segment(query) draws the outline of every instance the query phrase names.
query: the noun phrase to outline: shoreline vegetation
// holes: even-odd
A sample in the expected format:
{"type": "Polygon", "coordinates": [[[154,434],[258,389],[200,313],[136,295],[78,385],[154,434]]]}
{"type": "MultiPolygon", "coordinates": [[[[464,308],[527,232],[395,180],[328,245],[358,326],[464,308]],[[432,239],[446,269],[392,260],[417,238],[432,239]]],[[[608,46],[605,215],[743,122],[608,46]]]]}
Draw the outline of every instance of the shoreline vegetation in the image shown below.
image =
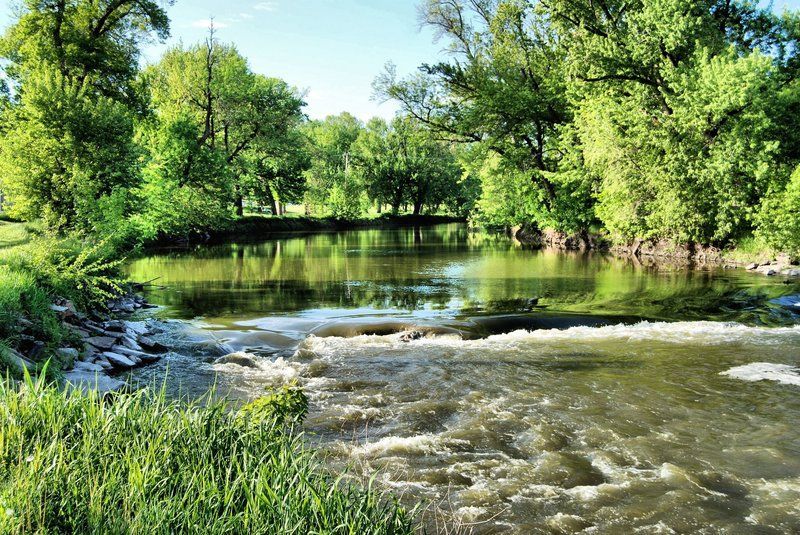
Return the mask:
{"type": "MultiPolygon", "coordinates": [[[[400,103],[396,118],[363,121],[347,113],[312,121],[305,115],[305,93],[279,79],[256,72],[233,44],[219,42],[212,23],[205,41],[169,47],[157,63],[142,67],[141,47],[170,37],[169,3],[152,0],[22,0],[0,42],[0,210],[6,214],[0,222],[0,367],[10,375],[0,387],[1,466],[0,527],[9,532],[134,530],[248,532],[278,530],[407,533],[413,528],[410,514],[367,491],[342,487],[325,479],[302,452],[295,429],[306,409],[294,392],[267,394],[253,405],[260,418],[240,417],[218,405],[186,405],[146,392],[111,395],[109,404],[90,392],[58,390],[55,386],[83,355],[90,336],[112,333],[100,348],[124,367],[151,358],[142,343],[149,336],[105,314],[144,305],[119,270],[124,257],[142,248],[263,237],[276,232],[324,231],[470,220],[477,226],[510,229],[527,245],[607,250],[629,255],[745,263],[765,274],[789,275],[800,250],[800,14],[741,0],[634,2],[553,0],[546,2],[421,0],[420,20],[447,43],[448,55],[404,78],[392,64],[374,81],[375,96],[400,103]],[[311,217],[288,215],[292,205],[311,217]],[[276,217],[244,216],[249,212],[267,212],[276,217]]],[[[102,354],[83,366],[89,374],[113,360],[102,354]]]]}

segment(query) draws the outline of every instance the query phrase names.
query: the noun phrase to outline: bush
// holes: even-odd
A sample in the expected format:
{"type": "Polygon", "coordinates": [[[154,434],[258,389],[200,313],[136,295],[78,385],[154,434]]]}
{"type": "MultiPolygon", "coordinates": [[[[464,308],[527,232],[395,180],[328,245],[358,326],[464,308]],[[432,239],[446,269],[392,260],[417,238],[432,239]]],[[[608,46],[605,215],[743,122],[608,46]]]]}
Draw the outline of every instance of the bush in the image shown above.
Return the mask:
{"type": "Polygon", "coordinates": [[[32,241],[28,244],[13,249],[0,256],[0,263],[4,264],[10,271],[29,274],[37,286],[45,293],[70,299],[78,308],[89,308],[101,306],[108,300],[122,292],[118,283],[119,267],[123,260],[116,258],[117,252],[104,241],[91,245],[76,237],[60,239],[49,237],[42,237],[32,241]]]}
{"type": "Polygon", "coordinates": [[[167,400],[163,394],[145,390],[129,395],[119,395],[105,403],[94,394],[68,393],[29,379],[19,387],[7,382],[0,384],[0,533],[410,533],[413,528],[409,514],[396,504],[384,500],[374,492],[327,477],[297,431],[303,412],[302,393],[291,388],[275,393],[268,402],[233,412],[222,402],[210,396],[190,405],[167,400]]]}
{"type": "Polygon", "coordinates": [[[767,196],[757,217],[757,236],[766,241],[769,245],[777,250],[786,252],[796,257],[800,257],[800,166],[793,173],[785,190],[767,196]]]}
{"type": "Polygon", "coordinates": [[[12,269],[6,265],[0,265],[0,340],[15,345],[21,332],[20,318],[25,317],[33,320],[30,334],[41,340],[47,340],[54,344],[58,344],[62,337],[62,331],[59,323],[50,307],[51,300],[47,294],[37,283],[32,274],[12,269]]]}

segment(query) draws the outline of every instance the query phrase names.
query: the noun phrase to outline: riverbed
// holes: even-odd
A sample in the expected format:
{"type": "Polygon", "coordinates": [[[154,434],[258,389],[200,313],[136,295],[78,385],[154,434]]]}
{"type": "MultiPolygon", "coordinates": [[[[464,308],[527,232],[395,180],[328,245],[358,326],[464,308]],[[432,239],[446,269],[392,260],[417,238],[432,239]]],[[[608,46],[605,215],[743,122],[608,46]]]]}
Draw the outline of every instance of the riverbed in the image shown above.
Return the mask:
{"type": "Polygon", "coordinates": [[[171,320],[176,351],[136,376],[142,382],[165,380],[172,395],[198,395],[212,386],[235,400],[249,400],[276,386],[297,379],[312,400],[306,427],[309,439],[325,453],[330,469],[369,474],[409,502],[421,500],[430,506],[423,518],[434,531],[444,521],[478,533],[669,533],[674,532],[783,533],[800,531],[800,371],[800,302],[798,282],[717,267],[645,266],[636,261],[597,254],[529,250],[505,235],[470,232],[465,226],[456,224],[425,228],[276,236],[268,240],[159,252],[133,261],[127,268],[134,281],[158,279],[145,297],[165,307],[159,315],[171,320]],[[248,365],[214,362],[229,351],[250,354],[248,365]]]}

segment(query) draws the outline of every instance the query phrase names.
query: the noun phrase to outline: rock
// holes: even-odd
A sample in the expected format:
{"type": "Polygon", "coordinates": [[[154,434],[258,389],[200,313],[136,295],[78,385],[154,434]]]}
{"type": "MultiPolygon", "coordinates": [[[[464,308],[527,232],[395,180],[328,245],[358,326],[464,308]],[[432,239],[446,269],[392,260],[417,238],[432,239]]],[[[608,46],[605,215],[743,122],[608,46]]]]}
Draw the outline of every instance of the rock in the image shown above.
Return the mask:
{"type": "Polygon", "coordinates": [[[800,277],[800,269],[789,269],[782,271],[782,275],[793,277],[800,277]]]}
{"type": "Polygon", "coordinates": [[[117,343],[117,338],[110,337],[106,336],[95,336],[95,337],[86,338],[86,342],[99,349],[103,350],[107,350],[112,348],[117,343]]]}
{"type": "Polygon", "coordinates": [[[36,361],[40,359],[44,353],[45,347],[45,343],[37,340],[38,341],[34,341],[32,346],[28,352],[28,358],[33,361],[36,361]]]}
{"type": "Polygon", "coordinates": [[[98,357],[95,361],[95,365],[96,364],[100,366],[105,370],[110,370],[114,368],[114,367],[109,361],[107,358],[100,356],[102,357],[98,357]]]}
{"type": "Polygon", "coordinates": [[[85,362],[81,361],[77,361],[74,366],[74,370],[82,371],[95,372],[101,372],[105,369],[101,365],[93,363],[85,362]]]}
{"type": "Polygon", "coordinates": [[[69,359],[76,360],[80,357],[80,352],[76,349],[68,347],[63,347],[56,350],[57,354],[61,357],[69,359]]]}
{"type": "Polygon", "coordinates": [[[759,264],[757,263],[751,263],[746,266],[746,269],[752,271],[752,270],[756,270],[759,266],[759,264]]]}
{"type": "Polygon", "coordinates": [[[129,358],[118,353],[107,351],[102,354],[104,358],[108,360],[115,369],[124,369],[122,370],[133,368],[136,363],[129,358]]]}
{"type": "Polygon", "coordinates": [[[150,354],[140,351],[133,350],[122,346],[117,346],[114,351],[129,357],[134,357],[138,360],[145,363],[152,363],[160,360],[161,356],[159,355],[154,355],[150,354]]]}
{"type": "Polygon", "coordinates": [[[36,372],[36,364],[23,356],[18,352],[10,348],[0,348],[0,352],[4,358],[4,360],[10,364],[18,374],[22,374],[26,370],[31,373],[36,372]]]}
{"type": "Polygon", "coordinates": [[[125,322],[118,320],[112,320],[104,323],[103,327],[105,331],[124,333],[126,328],[125,322]]]}
{"type": "Polygon", "coordinates": [[[73,370],[65,374],[64,378],[68,389],[77,389],[87,393],[91,391],[96,391],[102,394],[113,392],[118,392],[126,386],[124,382],[96,371],[84,370],[73,370]]]}
{"type": "Polygon", "coordinates": [[[233,364],[244,367],[251,368],[258,368],[258,366],[254,359],[254,356],[250,354],[242,352],[232,353],[219,358],[213,364],[233,364]]]}
{"type": "Polygon", "coordinates": [[[146,335],[149,330],[145,321],[125,321],[126,332],[130,331],[136,334],[136,336],[146,335]]]}
{"type": "Polygon", "coordinates": [[[760,273],[767,276],[773,276],[777,274],[779,274],[778,273],[777,269],[773,266],[769,265],[764,265],[766,266],[761,266],[756,270],[760,273]]]}
{"type": "Polygon", "coordinates": [[[126,335],[122,337],[122,344],[126,347],[132,350],[137,351],[141,351],[142,347],[134,340],[130,337],[126,335]]]}
{"type": "Polygon", "coordinates": [[[168,349],[167,347],[149,337],[145,336],[139,336],[138,341],[139,345],[146,350],[159,353],[165,353],[168,349]]]}
{"type": "Polygon", "coordinates": [[[73,312],[69,310],[69,308],[65,306],[57,305],[53,304],[48,307],[58,315],[61,320],[65,319],[71,316],[73,312]]]}
{"type": "Polygon", "coordinates": [[[400,342],[409,342],[423,338],[424,334],[423,332],[417,330],[408,331],[403,333],[400,337],[400,342]]]}

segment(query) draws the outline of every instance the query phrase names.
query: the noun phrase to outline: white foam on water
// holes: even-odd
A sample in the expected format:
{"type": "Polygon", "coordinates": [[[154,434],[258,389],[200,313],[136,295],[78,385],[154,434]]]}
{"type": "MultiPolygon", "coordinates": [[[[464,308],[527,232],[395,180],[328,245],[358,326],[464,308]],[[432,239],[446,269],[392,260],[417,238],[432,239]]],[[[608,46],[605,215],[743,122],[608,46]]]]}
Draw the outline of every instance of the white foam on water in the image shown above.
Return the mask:
{"type": "Polygon", "coordinates": [[[753,382],[767,380],[789,385],[800,386],[800,368],[784,364],[780,364],[760,362],[734,367],[719,374],[746,381],[753,382]]]}
{"type": "Polygon", "coordinates": [[[372,457],[378,457],[400,455],[425,455],[448,452],[448,445],[468,444],[467,440],[447,439],[431,434],[423,434],[409,437],[388,436],[374,442],[364,444],[350,449],[351,454],[372,457]]]}
{"type": "Polygon", "coordinates": [[[281,357],[273,361],[268,359],[259,357],[248,353],[236,353],[232,355],[243,357],[254,363],[256,367],[252,368],[233,363],[222,363],[212,365],[215,371],[231,374],[255,376],[262,380],[272,384],[279,385],[289,384],[298,379],[300,372],[298,369],[298,365],[290,363],[281,357]]]}
{"type": "Polygon", "coordinates": [[[748,326],[736,323],[705,321],[688,322],[645,322],[597,327],[582,326],[565,329],[519,330],[504,334],[493,335],[483,339],[465,340],[455,335],[441,335],[403,342],[399,335],[362,335],[348,338],[311,336],[305,340],[302,346],[320,355],[358,351],[367,348],[409,349],[415,347],[431,347],[469,349],[499,349],[521,347],[539,343],[572,343],[623,342],[627,343],[652,342],[706,346],[745,343],[760,345],[773,345],[789,342],[800,342],[800,326],[767,328],[748,326]]]}

